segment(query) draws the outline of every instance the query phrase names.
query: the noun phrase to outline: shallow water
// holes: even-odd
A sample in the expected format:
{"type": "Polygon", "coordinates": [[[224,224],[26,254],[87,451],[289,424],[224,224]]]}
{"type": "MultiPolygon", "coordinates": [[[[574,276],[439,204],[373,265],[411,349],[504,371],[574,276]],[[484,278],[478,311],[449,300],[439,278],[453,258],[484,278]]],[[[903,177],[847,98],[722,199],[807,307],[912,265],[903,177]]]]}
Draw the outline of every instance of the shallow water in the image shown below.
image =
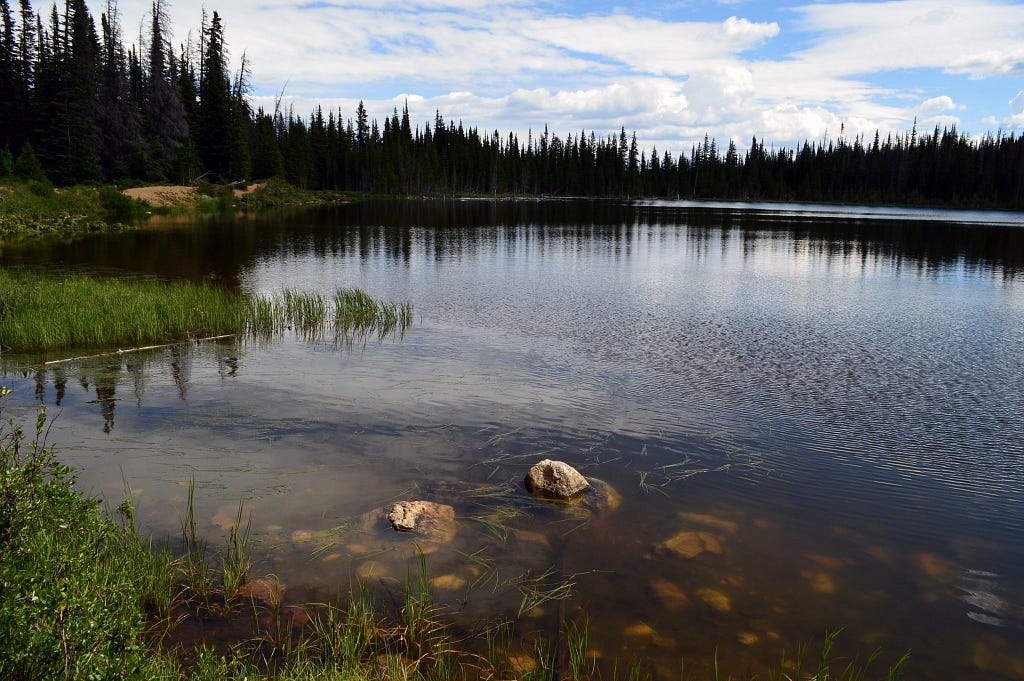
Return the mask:
{"type": "Polygon", "coordinates": [[[542,201],[386,202],[221,222],[186,223],[67,245],[38,244],[2,252],[3,264],[216,280],[258,291],[359,286],[378,298],[413,301],[417,322],[402,336],[338,346],[332,339],[226,340],[46,365],[43,358],[4,356],[4,383],[15,389],[15,412],[41,402],[61,410],[50,436],[87,490],[119,500],[123,476],[138,494],[144,526],[158,534],[177,534],[189,480],[196,479],[197,514],[216,543],[243,498],[266,558],[257,567],[288,584],[290,602],[316,601],[347,589],[354,574],[369,580],[387,597],[416,568],[415,548],[371,512],[398,498],[429,498],[455,506],[459,530],[450,544],[425,546],[440,602],[464,625],[523,611],[519,634],[555,631],[559,618],[589,613],[592,645],[607,661],[644,655],[658,678],[678,678],[680,656],[691,670],[709,669],[716,647],[722,672],[764,674],[786,646],[819,641],[827,630],[844,627],[839,652],[862,655],[881,645],[888,663],[909,649],[911,678],[1024,678],[1024,215],[778,205],[542,201]],[[587,513],[552,507],[527,497],[520,481],[532,462],[560,458],[618,490],[619,507],[587,513]],[[534,606],[538,576],[546,587],[572,582],[571,600],[534,606]]]}

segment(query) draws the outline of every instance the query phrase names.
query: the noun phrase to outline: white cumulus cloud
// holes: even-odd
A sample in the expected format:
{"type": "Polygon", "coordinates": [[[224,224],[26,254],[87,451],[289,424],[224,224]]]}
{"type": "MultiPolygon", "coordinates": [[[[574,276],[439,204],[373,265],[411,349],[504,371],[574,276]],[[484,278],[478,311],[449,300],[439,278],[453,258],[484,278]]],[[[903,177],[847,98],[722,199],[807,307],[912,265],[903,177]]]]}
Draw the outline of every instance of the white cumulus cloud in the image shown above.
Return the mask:
{"type": "MultiPolygon", "coordinates": [[[[784,6],[758,1],[660,5],[656,12],[639,3],[569,15],[564,5],[540,0],[352,0],[296,4],[270,0],[255,4],[226,0],[217,3],[235,65],[244,49],[253,67],[255,103],[268,107],[287,82],[286,100],[298,114],[308,113],[317,102],[350,116],[361,98],[378,119],[408,101],[417,121],[433,121],[434,111],[485,130],[526,132],[547,125],[560,135],[593,129],[600,136],[625,127],[659,150],[686,151],[707,132],[721,141],[754,137],[791,146],[845,129],[847,136],[909,128],[915,116],[930,125],[956,122],[970,114],[976,127],[995,120],[1006,129],[1024,127],[1021,94],[1011,102],[1011,113],[978,107],[960,90],[962,83],[1024,77],[1024,4],[1019,0],[910,0],[815,2],[784,6]],[[914,70],[925,70],[930,78],[918,79],[914,70]]],[[[177,43],[196,38],[204,0],[170,0],[177,43]]],[[[150,0],[119,0],[126,37],[146,32],[150,0]]],[[[97,18],[106,1],[89,0],[97,18]]]]}

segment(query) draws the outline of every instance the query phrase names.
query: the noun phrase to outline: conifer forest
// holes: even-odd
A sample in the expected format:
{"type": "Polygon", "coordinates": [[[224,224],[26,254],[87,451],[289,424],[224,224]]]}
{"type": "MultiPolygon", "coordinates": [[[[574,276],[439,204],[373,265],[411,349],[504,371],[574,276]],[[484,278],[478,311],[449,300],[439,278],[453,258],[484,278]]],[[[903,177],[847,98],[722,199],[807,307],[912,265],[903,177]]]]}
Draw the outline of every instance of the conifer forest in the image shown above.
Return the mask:
{"type": "Polygon", "coordinates": [[[145,182],[224,182],[279,177],[300,188],[362,191],[387,194],[526,194],[919,204],[957,207],[1024,208],[1024,137],[1001,132],[972,136],[952,128],[846,137],[807,141],[791,150],[754,136],[741,151],[732,140],[724,150],[710,135],[679,156],[649,148],[622,127],[613,135],[583,131],[557,136],[541,126],[526,136],[483,130],[444,118],[440,111],[423,123],[411,121],[407,106],[380,120],[370,119],[362,102],[354,112],[253,109],[249,96],[252,68],[243,51],[238,70],[231,73],[227,57],[226,22],[215,10],[198,18],[199,30],[174,47],[164,1],[154,1],[148,28],[133,44],[125,39],[114,0],[108,0],[97,22],[83,0],[67,0],[40,13],[26,0],[0,2],[0,174],[46,179],[55,184],[145,182]]]}

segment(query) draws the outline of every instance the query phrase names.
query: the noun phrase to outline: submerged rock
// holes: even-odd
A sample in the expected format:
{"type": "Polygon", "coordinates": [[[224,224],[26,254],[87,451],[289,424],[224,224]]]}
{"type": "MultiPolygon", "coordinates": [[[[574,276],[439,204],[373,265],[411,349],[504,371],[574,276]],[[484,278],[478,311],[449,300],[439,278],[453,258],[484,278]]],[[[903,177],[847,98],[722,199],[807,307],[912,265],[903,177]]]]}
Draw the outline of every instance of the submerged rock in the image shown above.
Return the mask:
{"type": "Polygon", "coordinates": [[[313,533],[307,530],[296,530],[291,533],[290,537],[293,543],[305,543],[313,540],[313,533]]]}
{"type": "Polygon", "coordinates": [[[639,622],[625,628],[623,632],[624,636],[631,638],[645,640],[650,642],[659,647],[675,647],[675,640],[666,636],[661,635],[649,625],[644,622],[639,622]]]}
{"type": "Polygon", "coordinates": [[[360,564],[356,569],[356,574],[360,580],[367,582],[372,579],[385,578],[390,577],[386,566],[379,562],[373,560],[369,560],[360,564]]]}
{"type": "Polygon", "coordinates": [[[739,632],[737,635],[737,641],[743,645],[750,646],[754,645],[760,642],[760,638],[755,632],[739,632]]]}
{"type": "Polygon", "coordinates": [[[249,581],[240,588],[240,594],[245,597],[269,607],[274,607],[282,603],[287,588],[276,578],[272,574],[249,581]]]}
{"type": "Polygon", "coordinates": [[[689,525],[696,525],[715,530],[728,535],[735,533],[739,527],[738,523],[733,521],[724,519],[718,516],[711,514],[681,512],[676,514],[689,525]]]}
{"type": "Polygon", "coordinates": [[[810,583],[811,587],[815,590],[822,593],[830,594],[835,592],[835,586],[831,575],[825,572],[803,571],[802,576],[806,578],[810,583]]]}
{"type": "Polygon", "coordinates": [[[606,482],[595,478],[588,479],[590,486],[582,500],[581,507],[596,516],[606,516],[618,509],[621,504],[622,498],[616,489],[606,482]]]}
{"type": "Polygon", "coordinates": [[[716,589],[710,588],[703,588],[697,591],[697,595],[708,605],[719,612],[727,612],[731,611],[731,603],[729,598],[722,592],[716,589]]]}
{"type": "Polygon", "coordinates": [[[686,558],[693,558],[705,552],[718,555],[722,553],[721,541],[714,535],[707,532],[699,532],[683,530],[661,544],[661,548],[686,558]]]}
{"type": "Polygon", "coordinates": [[[344,530],[333,537],[332,542],[341,552],[356,557],[363,557],[383,552],[398,556],[412,557],[418,553],[429,554],[435,553],[454,539],[458,529],[454,508],[448,505],[424,501],[406,501],[375,508],[358,516],[344,526],[344,530]]]}
{"type": "Polygon", "coordinates": [[[309,623],[310,619],[308,611],[303,606],[295,605],[285,606],[282,614],[286,619],[290,627],[294,629],[302,629],[309,623]]]}
{"type": "Polygon", "coordinates": [[[689,598],[685,594],[677,585],[666,579],[655,579],[650,584],[651,590],[661,603],[664,608],[670,612],[677,613],[690,607],[691,603],[689,598]]]}
{"type": "Polygon", "coordinates": [[[532,655],[520,654],[512,654],[507,657],[509,666],[514,673],[524,675],[533,671],[536,667],[536,660],[532,655]]]}
{"type": "Polygon", "coordinates": [[[591,487],[588,482],[576,469],[563,462],[546,459],[533,466],[527,474],[524,481],[528,491],[535,496],[552,499],[569,500],[578,498],[591,487]]]}
{"type": "Polygon", "coordinates": [[[468,584],[467,580],[453,573],[429,579],[431,586],[443,590],[456,591],[464,589],[468,584]]]}
{"type": "Polygon", "coordinates": [[[235,526],[237,517],[238,505],[221,505],[217,510],[215,514],[211,519],[211,523],[223,531],[228,532],[235,526]]]}
{"type": "Polygon", "coordinates": [[[394,529],[401,532],[414,532],[423,536],[430,541],[438,543],[449,543],[457,532],[454,507],[444,504],[420,500],[398,502],[392,506],[386,517],[394,529]]]}

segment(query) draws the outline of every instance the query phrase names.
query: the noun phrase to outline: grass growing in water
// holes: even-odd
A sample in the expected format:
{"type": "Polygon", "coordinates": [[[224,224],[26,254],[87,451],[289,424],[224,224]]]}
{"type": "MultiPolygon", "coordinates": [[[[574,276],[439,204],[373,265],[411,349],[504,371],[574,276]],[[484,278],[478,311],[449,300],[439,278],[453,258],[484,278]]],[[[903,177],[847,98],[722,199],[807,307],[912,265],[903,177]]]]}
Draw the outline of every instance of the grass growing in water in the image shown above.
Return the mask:
{"type": "Polygon", "coordinates": [[[0,269],[0,348],[10,351],[28,351],[91,347],[132,347],[150,343],[185,339],[198,336],[232,332],[245,328],[246,299],[241,293],[200,283],[103,278],[77,274],[50,275],[0,269]]]}
{"type": "Polygon", "coordinates": [[[130,348],[152,343],[177,342],[207,336],[248,333],[256,335],[273,335],[291,327],[308,336],[324,333],[332,324],[336,333],[344,336],[376,334],[380,337],[403,332],[412,320],[412,305],[380,303],[358,289],[339,289],[332,298],[288,289],[268,296],[250,296],[240,292],[203,283],[120,279],[74,274],[52,275],[26,271],[0,270],[0,350],[20,352],[106,347],[130,348]]]}
{"type": "MultiPolygon", "coordinates": [[[[272,641],[244,640],[228,649],[164,647],[150,635],[153,621],[162,617],[160,603],[174,603],[181,595],[166,595],[169,582],[186,591],[190,586],[177,581],[183,566],[137,538],[131,492],[118,510],[126,521],[121,526],[102,514],[98,503],[74,491],[74,477],[46,444],[47,416],[40,410],[32,436],[13,423],[0,426],[0,620],[0,678],[13,679],[287,679],[458,681],[517,678],[521,681],[599,681],[648,681],[651,677],[640,660],[604,675],[589,650],[589,624],[585,617],[565,626],[564,643],[538,639],[528,653],[531,665],[522,665],[522,654],[513,663],[511,624],[480,633],[487,650],[475,655],[457,644],[432,601],[422,555],[417,576],[409,579],[397,617],[389,623],[363,587],[352,593],[346,605],[320,607],[305,630],[296,634],[280,628],[280,617],[274,617],[272,641]],[[566,645],[566,663],[559,663],[558,645],[566,645]]],[[[766,677],[783,681],[860,681],[870,678],[899,679],[906,657],[901,658],[880,677],[868,669],[878,660],[874,654],[861,664],[834,654],[838,631],[827,634],[816,664],[805,669],[808,648],[797,650],[796,666],[783,663],[766,677]]],[[[226,553],[246,565],[241,506],[226,553]]],[[[183,523],[186,548],[200,545],[190,510],[183,523]]],[[[209,567],[195,577],[203,583],[210,579],[209,567]]],[[[681,679],[701,678],[683,672],[681,679]]],[[[265,607],[280,610],[280,602],[265,607]]],[[[199,561],[211,565],[211,556],[199,561]]]]}
{"type": "Polygon", "coordinates": [[[251,513],[247,519],[243,528],[242,524],[243,510],[243,503],[240,502],[235,518],[230,528],[225,552],[221,559],[221,569],[225,609],[230,611],[232,605],[239,596],[242,588],[248,579],[249,570],[251,566],[248,549],[251,527],[251,513]]]}

